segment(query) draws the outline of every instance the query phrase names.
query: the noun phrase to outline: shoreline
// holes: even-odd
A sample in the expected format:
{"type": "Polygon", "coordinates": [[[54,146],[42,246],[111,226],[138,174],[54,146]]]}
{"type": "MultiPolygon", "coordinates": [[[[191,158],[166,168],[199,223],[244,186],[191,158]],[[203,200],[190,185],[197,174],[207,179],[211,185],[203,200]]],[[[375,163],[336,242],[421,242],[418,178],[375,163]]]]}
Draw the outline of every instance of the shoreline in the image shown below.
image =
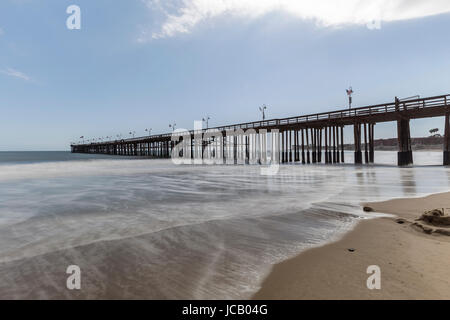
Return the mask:
{"type": "Polygon", "coordinates": [[[395,217],[383,217],[360,221],[355,228],[347,233],[338,241],[304,251],[295,257],[273,266],[272,270],[263,282],[259,291],[254,295],[252,299],[265,300],[298,299],[302,300],[321,299],[450,299],[450,269],[448,265],[450,258],[450,237],[445,235],[427,234],[412,225],[417,218],[425,211],[440,208],[450,208],[450,191],[419,198],[400,198],[379,202],[362,204],[374,208],[374,212],[391,214],[395,217]],[[368,290],[366,283],[368,278],[367,267],[375,264],[381,268],[381,290],[368,290]]]}

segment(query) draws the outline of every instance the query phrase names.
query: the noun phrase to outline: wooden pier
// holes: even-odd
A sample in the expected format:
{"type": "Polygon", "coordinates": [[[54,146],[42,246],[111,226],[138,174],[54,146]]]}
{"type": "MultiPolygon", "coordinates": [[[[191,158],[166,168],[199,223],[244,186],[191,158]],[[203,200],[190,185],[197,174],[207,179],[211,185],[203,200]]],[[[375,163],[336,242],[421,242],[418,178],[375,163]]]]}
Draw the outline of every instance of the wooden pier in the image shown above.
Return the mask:
{"type": "Polygon", "coordinates": [[[450,165],[450,105],[448,105],[450,95],[439,96],[400,101],[397,97],[394,102],[369,106],[280,119],[275,119],[251,122],[199,130],[189,130],[129,139],[71,145],[71,152],[76,153],[84,153],[147,157],[180,159],[211,163],[232,164],[268,163],[269,159],[281,163],[322,163],[331,164],[344,162],[344,126],[353,126],[354,146],[354,164],[374,163],[374,131],[376,123],[397,121],[398,157],[398,166],[413,165],[413,156],[411,146],[410,120],[415,119],[435,117],[445,117],[445,133],[443,151],[443,165],[450,165]]]}

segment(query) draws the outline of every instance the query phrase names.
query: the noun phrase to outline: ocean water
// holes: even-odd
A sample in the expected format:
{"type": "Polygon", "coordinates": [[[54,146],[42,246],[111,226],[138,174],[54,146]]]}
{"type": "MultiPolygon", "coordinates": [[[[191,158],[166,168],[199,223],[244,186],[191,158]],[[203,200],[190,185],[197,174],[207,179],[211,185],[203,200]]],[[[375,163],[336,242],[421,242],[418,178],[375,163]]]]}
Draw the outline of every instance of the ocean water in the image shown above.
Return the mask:
{"type": "Polygon", "coordinates": [[[406,168],[396,167],[396,152],[375,152],[376,165],[355,166],[351,164],[352,153],[346,153],[346,165],[283,165],[275,176],[261,175],[261,166],[176,166],[169,160],[157,160],[74,154],[63,152],[0,152],[0,298],[50,299],[55,298],[80,299],[90,298],[207,299],[249,298],[259,287],[272,265],[294,256],[306,249],[339,239],[360,220],[370,218],[361,211],[360,202],[423,195],[450,190],[450,169],[441,166],[442,152],[414,152],[415,166],[406,168]],[[77,264],[82,270],[82,290],[71,291],[66,288],[66,267],[77,264]]]}

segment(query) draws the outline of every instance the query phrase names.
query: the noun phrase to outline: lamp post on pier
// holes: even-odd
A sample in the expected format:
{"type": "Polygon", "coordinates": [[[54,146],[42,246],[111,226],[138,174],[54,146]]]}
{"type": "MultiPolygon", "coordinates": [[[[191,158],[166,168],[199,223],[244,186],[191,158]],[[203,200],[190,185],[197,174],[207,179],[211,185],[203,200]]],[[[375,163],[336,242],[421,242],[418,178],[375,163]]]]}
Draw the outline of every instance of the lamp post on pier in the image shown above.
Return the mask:
{"type": "Polygon", "coordinates": [[[265,110],[267,110],[267,106],[265,104],[260,107],[259,108],[259,109],[262,113],[262,119],[264,122],[265,118],[265,110]]]}
{"type": "Polygon", "coordinates": [[[346,90],[349,100],[349,109],[351,109],[352,101],[352,95],[354,92],[351,86],[350,85],[349,89],[346,90]]]}
{"type": "Polygon", "coordinates": [[[202,121],[206,123],[206,129],[210,128],[209,127],[209,120],[211,119],[208,115],[207,117],[202,119],[202,121]]]}

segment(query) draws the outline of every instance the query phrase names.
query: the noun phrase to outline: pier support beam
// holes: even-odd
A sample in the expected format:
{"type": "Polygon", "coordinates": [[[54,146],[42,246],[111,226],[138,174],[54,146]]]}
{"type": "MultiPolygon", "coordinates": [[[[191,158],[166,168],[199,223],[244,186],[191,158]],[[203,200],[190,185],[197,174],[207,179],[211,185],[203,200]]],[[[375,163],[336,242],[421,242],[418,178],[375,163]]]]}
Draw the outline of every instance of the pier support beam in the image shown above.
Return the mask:
{"type": "Polygon", "coordinates": [[[292,130],[289,130],[289,162],[292,163],[293,161],[293,150],[292,146],[293,146],[292,134],[292,130]]]}
{"type": "Polygon", "coordinates": [[[328,150],[328,129],[326,126],[324,129],[325,135],[324,135],[325,151],[324,149],[325,155],[325,163],[327,164],[329,163],[328,150]]]}
{"type": "Polygon", "coordinates": [[[323,129],[321,128],[319,129],[318,130],[318,162],[321,163],[322,163],[322,133],[323,129]]]}
{"type": "Polygon", "coordinates": [[[233,158],[234,164],[237,164],[238,162],[238,137],[235,135],[233,135],[233,158]]]}
{"type": "Polygon", "coordinates": [[[289,162],[289,142],[288,137],[289,131],[284,131],[284,156],[284,162],[287,163],[289,162]]]}
{"type": "Polygon", "coordinates": [[[369,163],[374,163],[374,128],[375,124],[374,123],[370,123],[369,126],[369,163]]]}
{"type": "Polygon", "coordinates": [[[340,163],[340,157],[339,142],[340,144],[339,135],[340,131],[338,126],[335,127],[336,137],[336,163],[340,163]]]}
{"type": "Polygon", "coordinates": [[[360,123],[356,123],[355,125],[354,123],[354,144],[355,148],[354,159],[354,163],[357,164],[362,164],[362,159],[361,140],[361,125],[360,123]]]}
{"type": "Polygon", "coordinates": [[[308,129],[305,129],[306,133],[306,138],[307,154],[307,164],[310,164],[311,163],[310,159],[309,144],[309,136],[308,129]]]}
{"type": "Polygon", "coordinates": [[[413,164],[413,158],[411,146],[410,125],[409,126],[410,120],[408,119],[400,119],[397,121],[398,141],[398,146],[399,150],[398,155],[398,166],[404,166],[408,165],[413,164]]]}
{"type": "Polygon", "coordinates": [[[316,158],[315,141],[315,129],[313,128],[310,129],[311,135],[311,161],[313,164],[316,163],[316,158]]]}
{"type": "Polygon", "coordinates": [[[331,125],[328,129],[328,134],[329,132],[328,139],[328,161],[329,163],[333,163],[332,156],[332,127],[331,125]]]}
{"type": "Polygon", "coordinates": [[[366,164],[369,163],[369,159],[368,144],[368,138],[367,125],[368,124],[364,123],[364,139],[365,161],[366,164]]]}
{"type": "Polygon", "coordinates": [[[223,132],[221,134],[221,141],[222,147],[221,151],[222,155],[221,154],[222,159],[222,163],[225,164],[226,164],[226,147],[227,149],[226,140],[226,134],[227,133],[223,132]]]}
{"type": "Polygon", "coordinates": [[[443,161],[443,165],[447,166],[450,165],[450,113],[446,113],[445,118],[445,127],[444,142],[443,161]]]}
{"type": "Polygon", "coordinates": [[[302,140],[301,144],[302,148],[300,149],[302,149],[301,154],[302,152],[302,164],[306,164],[305,149],[304,131],[304,129],[301,129],[301,140],[302,140]]]}
{"type": "Polygon", "coordinates": [[[247,166],[250,162],[250,146],[249,135],[245,135],[245,164],[247,164],[247,166]]]}
{"type": "Polygon", "coordinates": [[[344,151],[344,127],[342,126],[340,127],[341,133],[341,137],[340,135],[341,141],[341,163],[344,163],[345,162],[344,151]]]}
{"type": "Polygon", "coordinates": [[[337,163],[337,154],[336,141],[337,143],[336,134],[336,128],[334,125],[332,128],[332,136],[333,148],[332,159],[333,163],[337,163]]]}

